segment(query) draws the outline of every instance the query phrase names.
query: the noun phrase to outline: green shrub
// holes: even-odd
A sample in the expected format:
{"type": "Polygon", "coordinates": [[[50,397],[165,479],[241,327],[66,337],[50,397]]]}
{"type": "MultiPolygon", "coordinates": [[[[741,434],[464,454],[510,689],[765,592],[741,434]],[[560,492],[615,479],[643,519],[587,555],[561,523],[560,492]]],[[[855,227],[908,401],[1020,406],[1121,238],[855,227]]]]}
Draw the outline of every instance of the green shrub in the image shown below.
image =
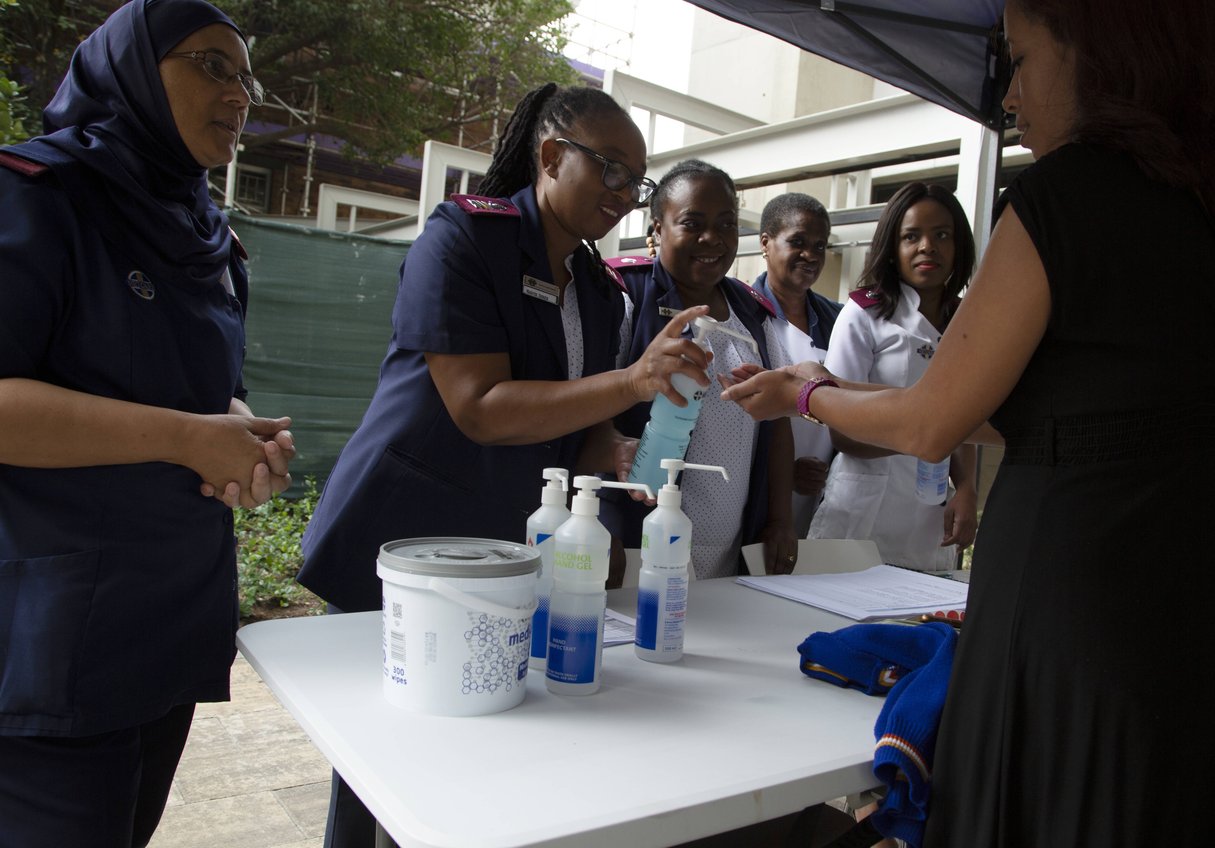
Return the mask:
{"type": "Polygon", "coordinates": [[[315,478],[306,477],[303,484],[303,491],[298,497],[290,498],[279,496],[256,508],[234,510],[234,526],[238,546],[237,557],[240,612],[242,618],[251,617],[256,607],[287,608],[303,604],[301,611],[321,611],[319,601],[294,580],[302,564],[301,539],[319,495],[315,478]]]}

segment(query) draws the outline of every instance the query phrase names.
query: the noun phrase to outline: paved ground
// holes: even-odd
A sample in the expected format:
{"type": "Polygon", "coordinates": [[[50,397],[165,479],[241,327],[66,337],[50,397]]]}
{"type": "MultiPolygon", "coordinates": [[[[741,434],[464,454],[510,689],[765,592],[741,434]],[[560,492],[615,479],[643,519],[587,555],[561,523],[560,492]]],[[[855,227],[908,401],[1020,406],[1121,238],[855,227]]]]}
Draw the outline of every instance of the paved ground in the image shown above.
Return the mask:
{"type": "Polygon", "coordinates": [[[198,707],[165,813],[149,848],[321,848],[328,802],[330,769],[327,762],[242,657],[238,657],[232,671],[232,702],[217,704],[202,704],[198,707]]]}

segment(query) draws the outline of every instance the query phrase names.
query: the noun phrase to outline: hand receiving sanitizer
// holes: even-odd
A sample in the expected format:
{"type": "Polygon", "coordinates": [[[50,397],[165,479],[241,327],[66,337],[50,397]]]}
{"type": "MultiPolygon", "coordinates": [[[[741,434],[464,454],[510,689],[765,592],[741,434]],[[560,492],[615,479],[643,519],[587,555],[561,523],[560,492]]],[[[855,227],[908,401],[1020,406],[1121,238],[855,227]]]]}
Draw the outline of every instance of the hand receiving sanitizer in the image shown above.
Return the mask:
{"type": "Polygon", "coordinates": [[[668,458],[660,461],[668,476],[668,482],[658,491],[657,506],[645,519],[642,526],[641,562],[635,635],[635,652],[639,658],[652,662],[672,662],[682,658],[690,562],[692,526],[690,519],[680,510],[682,495],[676,483],[679,472],[687,470],[718,471],[727,482],[729,476],[723,467],[695,464],[668,458]]]}
{"type": "Polygon", "coordinates": [[[606,601],[605,586],[609,571],[610,535],[598,520],[599,506],[596,490],[600,488],[634,489],[644,491],[648,499],[655,496],[648,486],[626,483],[608,482],[593,476],[577,476],[573,484],[578,491],[572,502],[572,516],[558,528],[555,537],[553,582],[549,611],[549,628],[546,685],[550,692],[575,695],[592,694],[599,689],[606,601]]]}
{"type": "MultiPolygon", "coordinates": [[[[702,387],[692,378],[680,373],[671,375],[671,384],[687,402],[687,406],[679,408],[663,394],[657,394],[651,405],[651,416],[644,428],[628,478],[630,483],[643,483],[657,490],[667,479],[660,465],[662,459],[670,458],[682,460],[685,456],[707,387],[702,387]]],[[[758,347],[754,339],[747,335],[730,330],[711,317],[702,316],[695,319],[693,326],[693,342],[707,352],[711,352],[710,340],[706,336],[711,332],[720,332],[744,341],[758,354],[758,347]]]]}

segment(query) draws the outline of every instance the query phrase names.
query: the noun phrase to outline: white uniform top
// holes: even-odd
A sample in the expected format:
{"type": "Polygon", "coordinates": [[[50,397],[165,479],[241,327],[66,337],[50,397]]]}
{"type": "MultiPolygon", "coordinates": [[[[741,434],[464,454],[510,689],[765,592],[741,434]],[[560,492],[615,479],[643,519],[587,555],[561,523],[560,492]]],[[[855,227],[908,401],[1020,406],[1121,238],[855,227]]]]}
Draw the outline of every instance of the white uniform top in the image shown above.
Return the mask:
{"type": "MultiPolygon", "coordinates": [[[[944,507],[926,505],[915,497],[916,457],[899,455],[863,460],[840,452],[832,464],[823,497],[809,529],[811,538],[868,539],[876,543],[884,562],[926,571],[953,569],[956,548],[939,546],[944,533],[944,507]]],[[[877,318],[877,308],[864,309],[850,297],[837,319],[824,365],[843,380],[869,382],[904,388],[913,385],[925,372],[941,335],[919,311],[919,293],[902,283],[899,305],[890,320],[877,318]]]]}
{"type": "MultiPolygon", "coordinates": [[[[794,443],[793,457],[812,456],[824,462],[830,462],[833,452],[829,430],[794,415],[790,420],[794,443]]],[[[790,362],[797,363],[810,361],[822,363],[827,351],[817,347],[810,336],[787,321],[770,321],[774,326],[790,362]]],[[[792,496],[792,512],[795,532],[799,536],[806,536],[815,509],[821,498],[821,494],[811,497],[799,494],[795,491],[792,496]]]]}

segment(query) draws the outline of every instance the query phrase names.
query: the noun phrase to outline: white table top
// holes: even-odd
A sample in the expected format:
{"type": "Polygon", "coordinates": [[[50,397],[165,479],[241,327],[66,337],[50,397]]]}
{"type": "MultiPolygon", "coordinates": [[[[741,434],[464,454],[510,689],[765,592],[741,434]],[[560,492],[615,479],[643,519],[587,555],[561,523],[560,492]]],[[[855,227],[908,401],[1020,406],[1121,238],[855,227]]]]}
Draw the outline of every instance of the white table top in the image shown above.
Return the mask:
{"type": "MultiPolygon", "coordinates": [[[[669,665],[638,660],[629,644],[604,649],[602,688],[595,695],[575,697],[548,694],[540,671],[530,672],[525,701],[515,709],[487,716],[454,718],[411,715],[391,705],[382,696],[380,616],[378,612],[260,622],[240,629],[236,641],[248,660],[401,848],[509,848],[513,846],[667,846],[790,813],[809,805],[872,786],[873,728],[882,700],[806,678],[798,669],[797,645],[814,630],[834,630],[852,622],[817,609],[748,589],[728,580],[692,581],[683,660],[669,665]]],[[[632,615],[635,589],[609,593],[610,606],[632,615]]]]}

